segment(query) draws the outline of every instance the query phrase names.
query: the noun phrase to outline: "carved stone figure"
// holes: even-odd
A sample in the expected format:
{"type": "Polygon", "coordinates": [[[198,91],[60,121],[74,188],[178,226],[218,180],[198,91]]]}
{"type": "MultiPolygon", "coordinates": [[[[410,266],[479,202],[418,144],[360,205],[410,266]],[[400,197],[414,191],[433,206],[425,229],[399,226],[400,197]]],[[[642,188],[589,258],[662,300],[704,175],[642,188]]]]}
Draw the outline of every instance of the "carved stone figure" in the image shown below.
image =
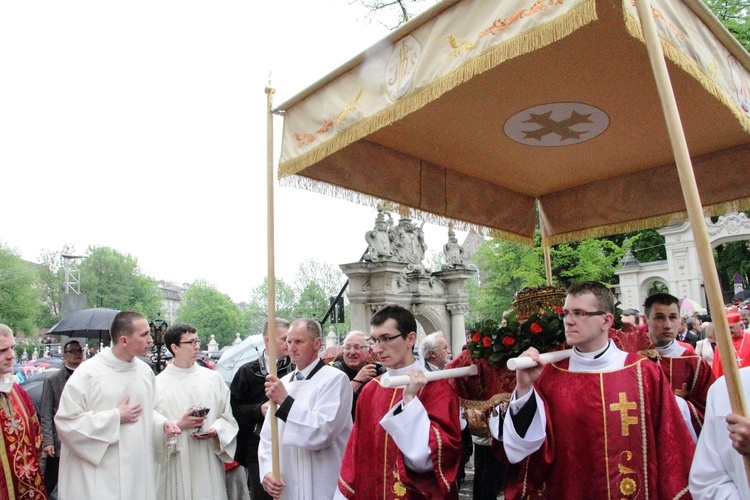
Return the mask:
{"type": "Polygon", "coordinates": [[[449,240],[443,247],[443,252],[445,257],[446,263],[443,267],[448,269],[452,269],[458,266],[463,266],[463,255],[464,251],[462,247],[458,242],[453,229],[449,229],[448,236],[449,234],[449,240]]]}
{"type": "Polygon", "coordinates": [[[386,223],[384,213],[379,211],[376,218],[374,229],[365,233],[365,239],[368,245],[368,249],[365,257],[365,261],[376,262],[383,260],[390,260],[393,256],[392,243],[395,236],[392,229],[393,221],[390,213],[385,213],[389,216],[386,223]]]}
{"type": "Polygon", "coordinates": [[[409,271],[417,270],[424,271],[422,263],[427,247],[424,241],[424,235],[423,231],[424,221],[419,228],[409,217],[402,217],[394,231],[396,235],[394,241],[394,253],[399,261],[409,264],[409,271]]]}

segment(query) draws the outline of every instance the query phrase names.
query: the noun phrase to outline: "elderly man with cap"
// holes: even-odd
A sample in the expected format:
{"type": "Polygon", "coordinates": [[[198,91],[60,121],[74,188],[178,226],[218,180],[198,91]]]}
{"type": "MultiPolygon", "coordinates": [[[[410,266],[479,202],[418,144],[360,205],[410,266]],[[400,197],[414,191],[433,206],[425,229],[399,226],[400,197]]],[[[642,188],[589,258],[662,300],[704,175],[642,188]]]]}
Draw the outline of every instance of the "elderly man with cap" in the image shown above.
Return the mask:
{"type": "MultiPolygon", "coordinates": [[[[739,311],[735,309],[730,309],[726,313],[732,340],[733,347],[739,368],[750,366],[750,340],[747,339],[748,335],[744,332],[744,326],[739,311]]],[[[712,367],[714,373],[717,379],[724,374],[723,366],[718,346],[717,346],[712,367]]]]}

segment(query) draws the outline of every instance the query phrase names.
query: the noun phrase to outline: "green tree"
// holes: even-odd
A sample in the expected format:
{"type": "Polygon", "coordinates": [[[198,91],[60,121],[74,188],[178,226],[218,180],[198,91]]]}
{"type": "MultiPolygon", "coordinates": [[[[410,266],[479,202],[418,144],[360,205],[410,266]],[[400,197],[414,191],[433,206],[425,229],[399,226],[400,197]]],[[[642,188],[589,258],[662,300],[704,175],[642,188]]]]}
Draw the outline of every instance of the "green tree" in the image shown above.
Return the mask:
{"type": "Polygon", "coordinates": [[[154,279],[142,273],[138,265],[137,259],[129,254],[125,255],[109,247],[92,247],[87,250],[85,258],[80,263],[80,292],[87,295],[87,303],[89,307],[106,307],[114,309],[136,311],[150,318],[154,317],[161,307],[163,296],[154,279]]]}
{"type": "Polygon", "coordinates": [[[38,271],[36,265],[23,261],[15,251],[5,246],[0,246],[0,323],[6,324],[17,333],[21,333],[31,337],[37,337],[40,312],[40,302],[41,298],[38,290],[35,286],[38,280],[38,271]]]}
{"type": "Polygon", "coordinates": [[[708,6],[724,25],[741,44],[748,50],[750,50],[750,0],[705,0],[708,6]]]}
{"type": "Polygon", "coordinates": [[[591,238],[577,242],[558,245],[551,249],[551,261],[555,280],[559,285],[566,287],[573,283],[592,280],[607,283],[615,283],[615,271],[619,266],[619,260],[625,255],[621,247],[611,240],[591,238]]]}
{"type": "Polygon", "coordinates": [[[50,326],[59,321],[62,309],[62,298],[64,293],[65,279],[64,259],[62,255],[71,255],[75,254],[74,248],[69,245],[64,245],[61,251],[56,251],[42,250],[39,257],[39,274],[38,287],[40,291],[42,299],[42,311],[40,319],[42,325],[50,326]]]}
{"type": "Polygon", "coordinates": [[[327,263],[321,263],[314,260],[307,260],[299,265],[294,281],[296,298],[294,313],[295,318],[303,317],[316,318],[321,322],[330,306],[330,297],[337,296],[345,280],[339,268],[327,263]]]}
{"type": "Polygon", "coordinates": [[[513,295],[523,287],[540,285],[545,283],[543,258],[541,249],[497,239],[487,239],[472,257],[480,272],[481,279],[479,283],[469,282],[467,288],[471,312],[468,319],[472,322],[488,319],[501,320],[503,312],[511,307],[513,295]]]}
{"type": "Polygon", "coordinates": [[[236,333],[240,332],[241,324],[239,307],[233,303],[229,296],[218,291],[214,285],[203,280],[198,280],[187,287],[183,295],[182,301],[175,318],[176,322],[189,323],[196,327],[199,336],[204,343],[209,342],[211,333],[215,336],[215,340],[222,346],[230,345],[236,337],[236,333]]]}
{"type": "MultiPolygon", "coordinates": [[[[268,282],[266,277],[263,283],[252,290],[250,301],[246,306],[242,312],[242,326],[240,331],[251,335],[261,333],[263,325],[267,319],[268,315],[268,282]]],[[[295,319],[295,315],[296,295],[294,289],[281,278],[275,279],[275,302],[276,316],[291,321],[295,319]]]]}

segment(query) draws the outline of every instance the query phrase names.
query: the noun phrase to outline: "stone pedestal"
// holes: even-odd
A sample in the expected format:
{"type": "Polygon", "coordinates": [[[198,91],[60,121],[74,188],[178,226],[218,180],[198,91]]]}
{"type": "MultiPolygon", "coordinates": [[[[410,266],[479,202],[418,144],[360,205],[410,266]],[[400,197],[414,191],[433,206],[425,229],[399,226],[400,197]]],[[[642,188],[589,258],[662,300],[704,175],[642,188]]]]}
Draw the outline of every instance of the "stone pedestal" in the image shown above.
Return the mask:
{"type": "Polygon", "coordinates": [[[429,274],[418,271],[407,272],[409,268],[408,264],[394,261],[344,263],[340,267],[349,280],[348,296],[351,316],[351,329],[370,332],[370,321],[373,313],[383,306],[391,304],[400,305],[412,311],[421,327],[418,333],[420,337],[436,331],[442,331],[449,343],[453,352],[458,353],[465,343],[465,331],[464,316],[468,309],[468,297],[465,291],[465,281],[476,276],[476,270],[462,266],[429,274]]]}

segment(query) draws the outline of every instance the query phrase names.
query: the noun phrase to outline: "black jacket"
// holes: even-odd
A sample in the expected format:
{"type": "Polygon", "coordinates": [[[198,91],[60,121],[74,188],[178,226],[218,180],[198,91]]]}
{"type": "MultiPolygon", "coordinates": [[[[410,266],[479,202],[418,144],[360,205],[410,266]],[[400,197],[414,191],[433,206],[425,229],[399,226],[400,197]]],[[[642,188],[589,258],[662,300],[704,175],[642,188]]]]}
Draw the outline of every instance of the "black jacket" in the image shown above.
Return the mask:
{"type": "MultiPolygon", "coordinates": [[[[260,439],[259,434],[264,418],[260,408],[268,399],[265,394],[265,378],[268,372],[261,364],[262,356],[260,359],[243,365],[236,373],[230,386],[232,412],[239,426],[235,459],[240,464],[247,467],[250,462],[258,463],[257,452],[260,439]]],[[[280,378],[292,371],[295,367],[287,357],[277,361],[277,376],[280,378]]]]}

